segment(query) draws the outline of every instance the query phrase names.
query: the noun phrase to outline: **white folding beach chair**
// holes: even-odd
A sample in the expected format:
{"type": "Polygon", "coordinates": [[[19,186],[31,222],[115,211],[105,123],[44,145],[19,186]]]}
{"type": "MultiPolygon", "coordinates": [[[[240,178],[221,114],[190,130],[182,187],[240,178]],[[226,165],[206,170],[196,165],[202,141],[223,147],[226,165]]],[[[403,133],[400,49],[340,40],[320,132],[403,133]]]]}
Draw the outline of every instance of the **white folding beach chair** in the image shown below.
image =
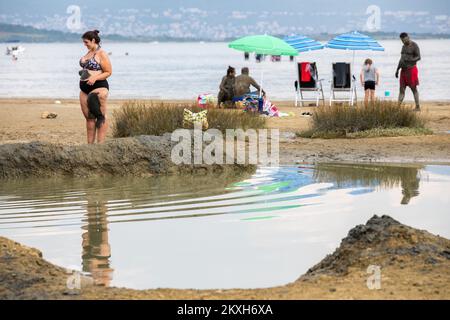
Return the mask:
{"type": "Polygon", "coordinates": [[[295,88],[296,92],[295,99],[295,106],[298,106],[299,101],[303,108],[305,102],[315,102],[317,107],[319,106],[319,101],[322,100],[325,105],[325,101],[322,83],[323,79],[319,79],[317,69],[315,63],[303,62],[299,62],[297,65],[297,69],[298,79],[295,83],[295,88]],[[310,96],[305,98],[305,94],[310,96]]]}
{"type": "Polygon", "coordinates": [[[332,73],[331,88],[329,104],[331,106],[333,102],[348,102],[352,106],[357,102],[356,79],[352,74],[351,65],[352,64],[348,63],[338,62],[340,63],[332,63],[332,73]],[[341,95],[341,97],[337,97],[337,94],[341,95]],[[342,97],[342,93],[346,95],[342,97]]]}

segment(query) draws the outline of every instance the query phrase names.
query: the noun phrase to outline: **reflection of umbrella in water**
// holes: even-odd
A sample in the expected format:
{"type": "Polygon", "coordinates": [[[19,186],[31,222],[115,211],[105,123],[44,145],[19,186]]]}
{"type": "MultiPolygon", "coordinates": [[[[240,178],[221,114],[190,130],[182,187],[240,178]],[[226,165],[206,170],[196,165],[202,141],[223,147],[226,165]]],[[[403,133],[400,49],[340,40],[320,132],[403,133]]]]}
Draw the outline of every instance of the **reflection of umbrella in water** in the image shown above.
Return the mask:
{"type": "MultiPolygon", "coordinates": [[[[257,54],[267,55],[284,56],[297,56],[298,54],[297,50],[281,39],[272,36],[266,35],[256,35],[254,36],[248,36],[241,38],[229,43],[228,47],[241,51],[245,52],[249,52],[257,54]]],[[[262,88],[263,77],[263,73],[261,70],[261,78],[260,87],[262,88]]],[[[261,89],[260,90],[260,97],[261,95],[261,89]]]]}

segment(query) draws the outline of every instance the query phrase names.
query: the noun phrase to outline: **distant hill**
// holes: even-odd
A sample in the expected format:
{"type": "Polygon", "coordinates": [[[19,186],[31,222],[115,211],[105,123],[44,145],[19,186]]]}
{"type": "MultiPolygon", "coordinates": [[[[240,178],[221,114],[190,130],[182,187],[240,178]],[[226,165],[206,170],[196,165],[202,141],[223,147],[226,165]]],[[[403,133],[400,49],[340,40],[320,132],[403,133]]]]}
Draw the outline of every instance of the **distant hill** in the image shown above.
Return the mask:
{"type": "MultiPolygon", "coordinates": [[[[80,41],[81,34],[63,32],[54,30],[50,30],[38,29],[33,27],[20,25],[4,24],[0,23],[0,42],[75,42],[80,41]]],[[[133,39],[131,39],[117,35],[109,35],[101,37],[107,40],[118,41],[129,41],[133,39]]]]}
{"type": "MultiPolygon", "coordinates": [[[[0,42],[35,42],[39,43],[56,42],[79,42],[82,35],[81,33],[71,33],[54,30],[39,29],[29,26],[0,23],[0,42]]],[[[199,41],[207,41],[210,39],[202,38],[185,38],[169,37],[165,36],[161,37],[144,37],[140,36],[132,37],[127,37],[119,35],[105,35],[101,35],[102,40],[106,40],[120,42],[145,42],[158,41],[165,42],[174,41],[178,42],[199,41]]]]}
{"type": "MultiPolygon", "coordinates": [[[[80,41],[81,33],[71,33],[54,30],[39,29],[29,26],[17,25],[0,23],[0,42],[72,42],[76,42],[80,41]]],[[[143,42],[158,41],[163,42],[174,41],[178,42],[197,41],[211,41],[211,39],[203,38],[180,38],[163,36],[165,37],[127,37],[119,35],[102,35],[102,40],[122,42],[143,42]]],[[[413,33],[411,33],[411,37],[418,39],[450,39],[450,34],[413,33]]],[[[394,32],[377,32],[369,34],[376,39],[398,39],[398,33],[394,32]]],[[[323,33],[313,35],[312,37],[320,41],[326,41],[334,37],[334,34],[323,33]]],[[[232,39],[226,39],[224,41],[234,40],[232,39]]],[[[279,37],[283,37],[285,35],[278,35],[279,37]]]]}

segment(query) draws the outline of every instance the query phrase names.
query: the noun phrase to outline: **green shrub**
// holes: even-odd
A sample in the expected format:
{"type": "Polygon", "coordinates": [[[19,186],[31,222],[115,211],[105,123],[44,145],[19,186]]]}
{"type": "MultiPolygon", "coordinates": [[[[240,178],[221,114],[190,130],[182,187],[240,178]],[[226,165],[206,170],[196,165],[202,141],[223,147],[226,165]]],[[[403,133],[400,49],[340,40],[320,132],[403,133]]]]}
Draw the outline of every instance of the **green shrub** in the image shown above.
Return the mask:
{"type": "MultiPolygon", "coordinates": [[[[202,110],[193,104],[183,106],[172,104],[161,104],[148,103],[141,101],[131,101],[126,103],[119,109],[114,111],[113,137],[126,137],[140,135],[159,135],[172,132],[178,128],[182,128],[183,118],[183,110],[186,108],[194,112],[198,112],[202,110]]],[[[240,128],[246,130],[251,128],[257,129],[266,127],[266,119],[256,114],[245,113],[241,110],[212,109],[208,109],[208,117],[209,128],[215,128],[224,132],[227,129],[235,129],[240,128]]]]}
{"type": "Polygon", "coordinates": [[[337,105],[330,107],[322,107],[317,109],[312,118],[312,125],[310,129],[297,134],[302,137],[317,138],[361,137],[380,136],[391,136],[397,133],[400,135],[404,134],[429,134],[431,130],[425,129],[425,120],[421,117],[419,113],[413,111],[411,107],[399,106],[397,102],[383,101],[377,101],[367,106],[350,107],[337,105]],[[408,128],[412,130],[394,130],[394,129],[408,128]]]}

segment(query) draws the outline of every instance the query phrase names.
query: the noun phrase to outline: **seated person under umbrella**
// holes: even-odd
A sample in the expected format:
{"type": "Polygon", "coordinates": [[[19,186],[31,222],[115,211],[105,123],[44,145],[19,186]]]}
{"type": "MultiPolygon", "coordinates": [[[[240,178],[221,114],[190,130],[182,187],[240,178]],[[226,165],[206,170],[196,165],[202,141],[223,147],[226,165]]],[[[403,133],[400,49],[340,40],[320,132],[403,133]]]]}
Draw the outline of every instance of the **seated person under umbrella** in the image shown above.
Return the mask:
{"type": "Polygon", "coordinates": [[[249,68],[245,67],[241,69],[241,74],[235,78],[234,101],[237,101],[242,100],[243,96],[249,94],[255,94],[259,95],[259,91],[261,90],[263,97],[265,94],[264,90],[262,90],[257,82],[250,76],[249,75],[249,68]],[[255,88],[257,90],[252,92],[250,89],[251,86],[255,88]]]}

